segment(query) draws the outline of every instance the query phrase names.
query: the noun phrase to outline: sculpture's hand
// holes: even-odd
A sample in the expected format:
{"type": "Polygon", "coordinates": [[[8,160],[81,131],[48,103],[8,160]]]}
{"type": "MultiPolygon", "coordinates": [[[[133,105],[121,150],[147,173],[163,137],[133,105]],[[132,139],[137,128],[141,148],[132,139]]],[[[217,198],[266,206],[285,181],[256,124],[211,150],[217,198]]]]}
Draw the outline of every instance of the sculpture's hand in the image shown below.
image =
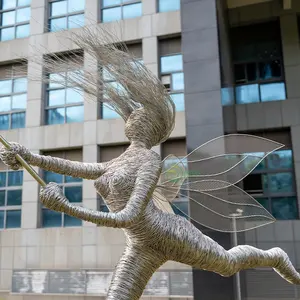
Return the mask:
{"type": "Polygon", "coordinates": [[[64,212],[69,203],[68,199],[65,197],[61,188],[58,184],[52,182],[48,183],[45,187],[41,188],[40,195],[40,199],[43,204],[45,207],[56,211],[63,212],[64,212]]]}
{"type": "Polygon", "coordinates": [[[18,170],[23,167],[21,165],[17,160],[15,155],[19,154],[25,161],[29,162],[29,159],[31,155],[30,151],[25,147],[17,143],[13,142],[10,143],[11,147],[10,150],[3,146],[0,149],[0,158],[3,162],[3,163],[9,167],[14,170],[18,170]]]}

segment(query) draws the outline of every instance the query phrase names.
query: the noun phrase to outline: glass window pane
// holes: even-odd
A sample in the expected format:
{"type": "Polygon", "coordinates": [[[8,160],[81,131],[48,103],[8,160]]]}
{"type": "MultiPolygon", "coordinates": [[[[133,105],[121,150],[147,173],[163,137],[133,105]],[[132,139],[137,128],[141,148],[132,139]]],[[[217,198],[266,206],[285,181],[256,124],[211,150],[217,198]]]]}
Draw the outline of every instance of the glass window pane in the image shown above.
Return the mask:
{"type": "Polygon", "coordinates": [[[102,119],[115,119],[120,118],[120,115],[116,113],[116,112],[105,106],[103,106],[102,109],[102,119]]]}
{"type": "Polygon", "coordinates": [[[69,16],[68,21],[68,28],[70,29],[75,28],[79,28],[84,26],[85,22],[84,14],[78,14],[80,15],[69,16]]]}
{"type": "Polygon", "coordinates": [[[290,220],[297,219],[298,217],[297,201],[296,197],[283,197],[281,198],[273,198],[271,199],[272,211],[273,216],[278,220],[290,220]]]}
{"type": "Polygon", "coordinates": [[[272,61],[270,62],[264,62],[259,64],[260,78],[264,80],[270,79],[273,78],[280,78],[281,76],[281,62],[279,61],[272,61]]]}
{"type": "Polygon", "coordinates": [[[18,6],[26,6],[31,4],[31,0],[18,0],[18,6]]]}
{"type": "Polygon", "coordinates": [[[259,102],[259,88],[258,84],[254,84],[250,85],[236,86],[236,100],[237,104],[243,104],[259,102]]]}
{"type": "Polygon", "coordinates": [[[65,109],[63,108],[58,108],[56,109],[51,109],[47,110],[46,115],[46,124],[63,124],[65,121],[64,117],[65,113],[65,109]]]}
{"type": "Polygon", "coordinates": [[[2,26],[11,25],[15,24],[15,11],[9,11],[11,12],[6,12],[2,13],[2,26]]]}
{"type": "Polygon", "coordinates": [[[23,182],[23,171],[12,171],[8,172],[8,186],[21,186],[23,182]]]}
{"type": "Polygon", "coordinates": [[[121,20],[121,7],[114,7],[116,8],[104,9],[102,11],[102,22],[110,22],[114,21],[121,20]]]}
{"type": "Polygon", "coordinates": [[[294,192],[293,183],[293,177],[292,173],[277,173],[275,174],[270,174],[268,175],[269,179],[269,185],[270,183],[269,192],[272,193],[292,192],[294,192]]]}
{"type": "Polygon", "coordinates": [[[31,12],[31,11],[30,7],[26,7],[28,8],[18,9],[17,12],[17,22],[25,22],[30,20],[31,12]]]}
{"type": "Polygon", "coordinates": [[[68,123],[79,122],[83,122],[84,114],[84,107],[83,105],[81,106],[67,107],[66,110],[66,122],[68,123]]]}
{"type": "Polygon", "coordinates": [[[6,94],[10,94],[12,91],[12,80],[1,80],[0,83],[0,94],[2,95],[6,94]]]}
{"type": "Polygon", "coordinates": [[[0,172],[0,187],[5,187],[6,185],[6,174],[8,173],[4,172],[0,172]]]}
{"type": "Polygon", "coordinates": [[[57,2],[51,3],[51,16],[53,17],[55,16],[67,14],[67,1],[59,1],[57,2]]]}
{"type": "Polygon", "coordinates": [[[82,224],[82,220],[73,217],[65,214],[64,217],[64,226],[66,227],[81,226],[82,224]]]}
{"type": "Polygon", "coordinates": [[[142,15],[142,3],[138,3],[134,4],[128,5],[123,6],[123,18],[126,19],[138,17],[142,15]]]}
{"type": "Polygon", "coordinates": [[[24,25],[17,26],[16,33],[16,38],[25,38],[29,36],[30,30],[30,25],[28,24],[24,25]]]}
{"type": "Polygon", "coordinates": [[[50,90],[48,93],[48,106],[53,106],[64,105],[65,103],[65,89],[62,89],[58,90],[50,90]]]}
{"type": "Polygon", "coordinates": [[[262,84],[260,85],[261,99],[262,102],[273,101],[281,100],[285,100],[286,99],[285,84],[286,83],[271,83],[269,84],[262,84]]]}
{"type": "Polygon", "coordinates": [[[22,92],[26,92],[27,88],[27,78],[17,78],[19,79],[15,79],[13,83],[13,91],[16,93],[22,92]]]}
{"type": "Polygon", "coordinates": [[[1,190],[0,193],[0,206],[5,206],[5,196],[6,192],[3,190],[1,190]]]}
{"type": "Polygon", "coordinates": [[[105,205],[101,205],[100,207],[100,211],[105,212],[110,212],[108,207],[105,205]]]}
{"type": "Polygon", "coordinates": [[[121,4],[121,0],[103,0],[103,7],[111,6],[116,5],[117,5],[121,4]]]}
{"type": "Polygon", "coordinates": [[[25,126],[25,112],[23,113],[15,113],[11,115],[12,120],[11,121],[11,128],[13,129],[20,128],[24,128],[25,126]]]}
{"type": "Polygon", "coordinates": [[[69,176],[65,176],[65,181],[66,183],[77,182],[82,182],[82,178],[77,178],[69,176]]]}
{"type": "Polygon", "coordinates": [[[232,87],[225,87],[221,89],[221,95],[222,105],[225,106],[233,105],[234,103],[234,92],[232,87]]]}
{"type": "Polygon", "coordinates": [[[159,12],[165,12],[179,10],[180,8],[180,0],[159,0],[159,12]]]}
{"type": "Polygon", "coordinates": [[[43,209],[42,212],[42,227],[61,227],[62,225],[62,214],[58,212],[46,209],[43,209]]]}
{"type": "Polygon", "coordinates": [[[235,82],[238,83],[244,83],[246,80],[245,65],[243,64],[236,64],[238,65],[234,65],[234,72],[235,82]]]}
{"type": "Polygon", "coordinates": [[[6,41],[11,40],[15,38],[15,31],[14,27],[11,27],[7,28],[1,29],[1,41],[6,41]]]}
{"type": "Polygon", "coordinates": [[[178,94],[172,94],[170,95],[175,105],[176,109],[176,111],[184,111],[185,109],[185,107],[184,94],[182,93],[178,94]]]}
{"type": "Polygon", "coordinates": [[[16,0],[4,0],[0,1],[2,2],[2,8],[3,10],[13,8],[17,7],[16,6],[16,0]]]}
{"type": "Polygon", "coordinates": [[[67,199],[68,199],[70,203],[78,203],[82,202],[82,187],[80,186],[74,186],[70,187],[65,187],[65,195],[67,199]]]}
{"type": "Polygon", "coordinates": [[[0,111],[3,112],[10,111],[11,109],[11,97],[0,97],[0,111]]]}
{"type": "Polygon", "coordinates": [[[11,206],[20,205],[22,204],[22,190],[8,190],[7,193],[7,206],[11,206]]]}
{"type": "Polygon", "coordinates": [[[187,218],[189,209],[188,208],[188,202],[178,202],[171,204],[171,205],[175,213],[176,214],[187,218]]]}
{"type": "Polygon", "coordinates": [[[0,229],[3,229],[4,227],[4,216],[5,212],[4,211],[0,211],[0,229]]]}
{"type": "Polygon", "coordinates": [[[19,94],[21,95],[16,95],[12,97],[12,110],[19,110],[26,109],[27,99],[27,94],[19,94]]]}
{"type": "Polygon", "coordinates": [[[0,115],[0,130],[5,130],[9,129],[9,115],[0,115]]]}
{"type": "Polygon", "coordinates": [[[163,73],[167,73],[175,71],[180,71],[183,69],[182,56],[181,54],[177,54],[179,55],[175,55],[169,56],[161,57],[161,72],[163,73]]]}
{"type": "Polygon", "coordinates": [[[59,84],[58,82],[64,82],[65,80],[64,76],[63,74],[65,73],[52,73],[54,74],[49,74],[50,83],[49,84],[49,88],[62,88],[64,87],[63,84],[59,84]]]}
{"type": "Polygon", "coordinates": [[[66,91],[66,103],[79,103],[83,102],[83,95],[77,91],[73,89],[69,88],[66,91]]]}
{"type": "Polygon", "coordinates": [[[277,151],[273,153],[269,154],[268,158],[267,156],[268,164],[268,168],[271,169],[278,169],[289,168],[293,168],[292,151],[293,150],[280,150],[282,151],[277,151]]]}
{"type": "Polygon", "coordinates": [[[6,228],[20,228],[21,226],[21,210],[10,210],[6,212],[6,228]]]}
{"type": "Polygon", "coordinates": [[[184,73],[174,73],[176,74],[172,74],[172,90],[183,90],[184,88],[184,73]]]}
{"type": "Polygon", "coordinates": [[[80,11],[85,9],[85,0],[69,0],[68,3],[68,12],[73,12],[80,11]]]}
{"type": "Polygon", "coordinates": [[[292,192],[294,191],[293,182],[293,174],[291,173],[278,173],[274,174],[270,174],[268,175],[270,184],[269,192],[272,193],[277,193],[292,192]]]}
{"type": "Polygon", "coordinates": [[[67,29],[67,18],[65,17],[61,18],[51,19],[50,22],[50,31],[52,31],[53,32],[67,29]]]}
{"type": "Polygon", "coordinates": [[[45,171],[44,172],[44,179],[46,182],[47,183],[52,182],[59,183],[63,183],[63,175],[54,173],[55,172],[45,171]]]}

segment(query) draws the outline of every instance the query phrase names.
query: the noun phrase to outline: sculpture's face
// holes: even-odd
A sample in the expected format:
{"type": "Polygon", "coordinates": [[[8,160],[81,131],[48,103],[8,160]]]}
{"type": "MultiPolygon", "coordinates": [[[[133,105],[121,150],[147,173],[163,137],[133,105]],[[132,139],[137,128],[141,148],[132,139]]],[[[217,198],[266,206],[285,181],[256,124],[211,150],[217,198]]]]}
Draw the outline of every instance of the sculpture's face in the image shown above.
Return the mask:
{"type": "Polygon", "coordinates": [[[151,114],[147,113],[147,111],[143,109],[136,109],[130,116],[127,121],[125,125],[125,134],[130,141],[138,141],[144,143],[149,148],[151,148],[158,143],[159,143],[160,137],[161,132],[156,120],[152,118],[151,114]]]}

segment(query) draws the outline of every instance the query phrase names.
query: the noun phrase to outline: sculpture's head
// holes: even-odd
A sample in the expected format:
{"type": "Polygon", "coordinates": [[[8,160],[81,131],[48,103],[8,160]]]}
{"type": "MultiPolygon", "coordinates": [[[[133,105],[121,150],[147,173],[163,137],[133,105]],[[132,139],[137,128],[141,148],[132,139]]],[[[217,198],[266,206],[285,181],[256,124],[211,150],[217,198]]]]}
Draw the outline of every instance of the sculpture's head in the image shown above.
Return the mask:
{"type": "Polygon", "coordinates": [[[145,107],[134,110],[126,121],[125,128],[125,134],[131,142],[141,142],[145,144],[147,148],[151,148],[154,146],[159,144],[167,139],[173,129],[174,125],[173,117],[175,112],[174,107],[170,105],[169,109],[163,109],[163,107],[149,108],[145,107]]]}

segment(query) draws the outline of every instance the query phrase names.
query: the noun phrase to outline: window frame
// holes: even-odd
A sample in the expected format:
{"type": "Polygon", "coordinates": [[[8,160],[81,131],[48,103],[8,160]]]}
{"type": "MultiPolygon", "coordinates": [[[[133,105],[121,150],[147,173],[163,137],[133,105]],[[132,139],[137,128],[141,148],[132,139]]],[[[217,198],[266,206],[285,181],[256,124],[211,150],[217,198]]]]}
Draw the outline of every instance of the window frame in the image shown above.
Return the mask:
{"type": "Polygon", "coordinates": [[[49,81],[49,83],[46,83],[45,87],[44,116],[44,123],[46,126],[63,124],[80,123],[84,122],[84,95],[82,102],[78,102],[68,103],[66,101],[66,93],[68,88],[72,88],[71,86],[67,87],[64,84],[60,87],[55,87],[50,88],[50,74],[55,74],[64,73],[67,77],[69,72],[79,71],[83,68],[81,67],[76,70],[72,70],[68,68],[65,70],[57,73],[53,73],[47,74],[47,77],[49,81]],[[67,108],[73,107],[77,106],[76,107],[82,106],[83,108],[83,112],[82,121],[78,122],[67,122],[67,108]],[[52,106],[49,106],[49,92],[52,91],[56,91],[58,90],[64,90],[65,94],[64,100],[64,104],[52,106]],[[64,122],[62,123],[53,123],[53,124],[48,122],[48,111],[50,110],[59,109],[61,108],[65,109],[64,110],[64,122]]]}
{"type": "MultiPolygon", "coordinates": [[[[259,199],[267,199],[267,204],[268,210],[273,216],[272,205],[272,201],[277,198],[290,197],[290,198],[295,197],[297,201],[297,189],[295,173],[294,162],[294,154],[292,149],[285,147],[285,148],[273,152],[266,157],[263,161],[265,165],[263,169],[255,169],[247,176],[256,175],[260,175],[263,181],[263,176],[267,176],[268,188],[267,192],[263,190],[260,192],[252,192],[248,190],[245,190],[248,194],[252,196],[255,200],[259,202],[259,199]],[[288,192],[281,192],[275,193],[269,190],[271,188],[269,174],[279,174],[281,173],[292,173],[292,190],[294,191],[288,192]],[[269,157],[273,154],[284,151],[292,151],[291,159],[292,167],[290,168],[277,168],[272,169],[268,168],[269,161],[269,157]]],[[[297,204],[296,219],[283,219],[286,220],[295,220],[299,219],[299,209],[297,204]]],[[[263,189],[263,182],[262,187],[263,189]]],[[[298,200],[297,203],[298,205],[298,200]]]]}
{"type": "Polygon", "coordinates": [[[25,128],[26,126],[26,115],[27,105],[28,97],[27,99],[28,89],[28,84],[27,77],[19,76],[15,76],[11,74],[10,78],[1,79],[0,82],[5,81],[10,81],[12,82],[11,87],[11,93],[3,94],[0,95],[0,99],[2,98],[9,97],[10,99],[11,109],[7,111],[1,111],[0,109],[0,116],[7,115],[9,116],[9,125],[7,129],[1,129],[3,130],[7,130],[25,128]],[[12,109],[12,99],[14,96],[18,96],[20,95],[26,95],[26,107],[23,109],[12,109]],[[24,126],[22,127],[13,127],[12,124],[12,115],[17,114],[21,114],[19,113],[24,113],[24,126]],[[14,92],[14,90],[15,80],[19,80],[17,79],[25,79],[26,81],[26,91],[20,92],[14,92]]]}
{"type": "MultiPolygon", "coordinates": [[[[85,9],[73,12],[68,12],[69,2],[69,0],[48,0],[48,32],[57,32],[65,30],[70,30],[78,27],[70,28],[69,27],[69,17],[75,16],[78,15],[83,15],[85,22],[85,9]],[[67,13],[65,14],[61,14],[57,16],[51,16],[51,9],[52,3],[58,2],[62,2],[63,1],[67,1],[67,13]],[[66,19],[66,28],[52,31],[51,28],[51,20],[56,19],[62,18],[65,17],[66,19]]],[[[85,0],[79,0],[84,2],[84,6],[85,4],[85,0]]],[[[84,25],[82,27],[86,25],[84,23],[84,25]]],[[[80,28],[79,26],[78,28],[80,28]]]]}
{"type": "MultiPolygon", "coordinates": [[[[56,183],[62,188],[64,196],[65,194],[65,188],[68,187],[81,187],[82,191],[81,202],[73,202],[71,203],[77,206],[77,205],[82,207],[83,205],[83,180],[80,178],[76,178],[81,181],[75,182],[66,182],[66,177],[70,176],[58,174],[61,175],[62,177],[62,183],[56,183]]],[[[44,226],[43,219],[44,214],[42,213],[45,211],[50,211],[50,209],[46,208],[42,205],[41,206],[41,228],[59,228],[80,227],[83,225],[83,221],[79,219],[81,221],[81,225],[73,226],[65,226],[65,213],[64,213],[56,212],[61,215],[61,221],[60,226],[44,226]]],[[[43,178],[45,178],[45,174],[49,171],[42,170],[43,178]]],[[[53,172],[52,173],[56,174],[58,173],[53,172]]]]}
{"type": "Polygon", "coordinates": [[[5,185],[4,187],[0,187],[0,191],[5,191],[5,204],[2,206],[0,206],[0,211],[4,211],[4,219],[3,228],[0,227],[0,230],[7,230],[11,229],[13,230],[17,228],[21,228],[22,224],[22,212],[23,194],[22,196],[23,190],[23,171],[5,170],[1,170],[0,173],[5,173],[6,175],[6,180],[5,185]],[[7,211],[20,211],[20,227],[12,227],[8,228],[6,227],[7,221],[7,211]],[[8,191],[19,191],[17,190],[21,190],[21,204],[19,205],[7,205],[7,201],[8,191]],[[22,175],[22,181],[21,185],[13,186],[9,186],[8,183],[8,174],[11,173],[21,173],[22,175]]]}
{"type": "Polygon", "coordinates": [[[3,1],[0,0],[0,42],[3,42],[16,39],[25,38],[29,37],[30,35],[30,17],[28,21],[17,22],[17,10],[21,9],[28,8],[30,9],[30,14],[31,16],[31,3],[30,5],[26,5],[18,6],[18,1],[16,1],[17,5],[13,8],[3,9],[2,8],[3,1]],[[15,13],[15,21],[13,24],[7,25],[2,26],[2,19],[3,13],[6,13],[11,12],[14,11],[15,13]],[[10,28],[13,27],[14,29],[14,38],[12,39],[2,41],[2,29],[10,28]],[[19,26],[23,26],[24,25],[29,25],[29,32],[28,36],[18,38],[17,35],[17,29],[19,26]]]}
{"type": "MultiPolygon", "coordinates": [[[[101,14],[100,12],[101,18],[101,23],[105,23],[116,22],[122,20],[126,20],[130,18],[124,18],[123,7],[126,6],[134,4],[138,4],[139,2],[142,6],[143,5],[143,1],[141,0],[129,0],[128,2],[124,3],[123,4],[123,0],[119,0],[122,2],[119,4],[115,4],[108,6],[104,6],[104,0],[101,0],[101,14]],[[119,7],[121,8],[121,19],[120,19],[113,21],[108,21],[108,22],[103,20],[103,11],[107,9],[116,8],[119,7]]],[[[141,15],[135,18],[142,17],[143,13],[143,10],[141,15]]]]}
{"type": "Polygon", "coordinates": [[[183,103],[184,109],[182,110],[175,110],[179,112],[184,111],[185,111],[185,87],[184,82],[183,83],[183,89],[179,90],[172,90],[172,75],[174,74],[178,74],[182,73],[183,75],[183,81],[184,81],[184,74],[183,67],[181,71],[163,72],[161,70],[162,66],[161,61],[163,57],[175,56],[180,55],[182,58],[182,65],[183,63],[183,54],[180,52],[176,52],[171,54],[161,55],[159,57],[159,77],[162,83],[162,78],[165,76],[170,76],[170,89],[166,88],[171,98],[172,98],[172,95],[181,94],[183,95],[183,103]]]}

